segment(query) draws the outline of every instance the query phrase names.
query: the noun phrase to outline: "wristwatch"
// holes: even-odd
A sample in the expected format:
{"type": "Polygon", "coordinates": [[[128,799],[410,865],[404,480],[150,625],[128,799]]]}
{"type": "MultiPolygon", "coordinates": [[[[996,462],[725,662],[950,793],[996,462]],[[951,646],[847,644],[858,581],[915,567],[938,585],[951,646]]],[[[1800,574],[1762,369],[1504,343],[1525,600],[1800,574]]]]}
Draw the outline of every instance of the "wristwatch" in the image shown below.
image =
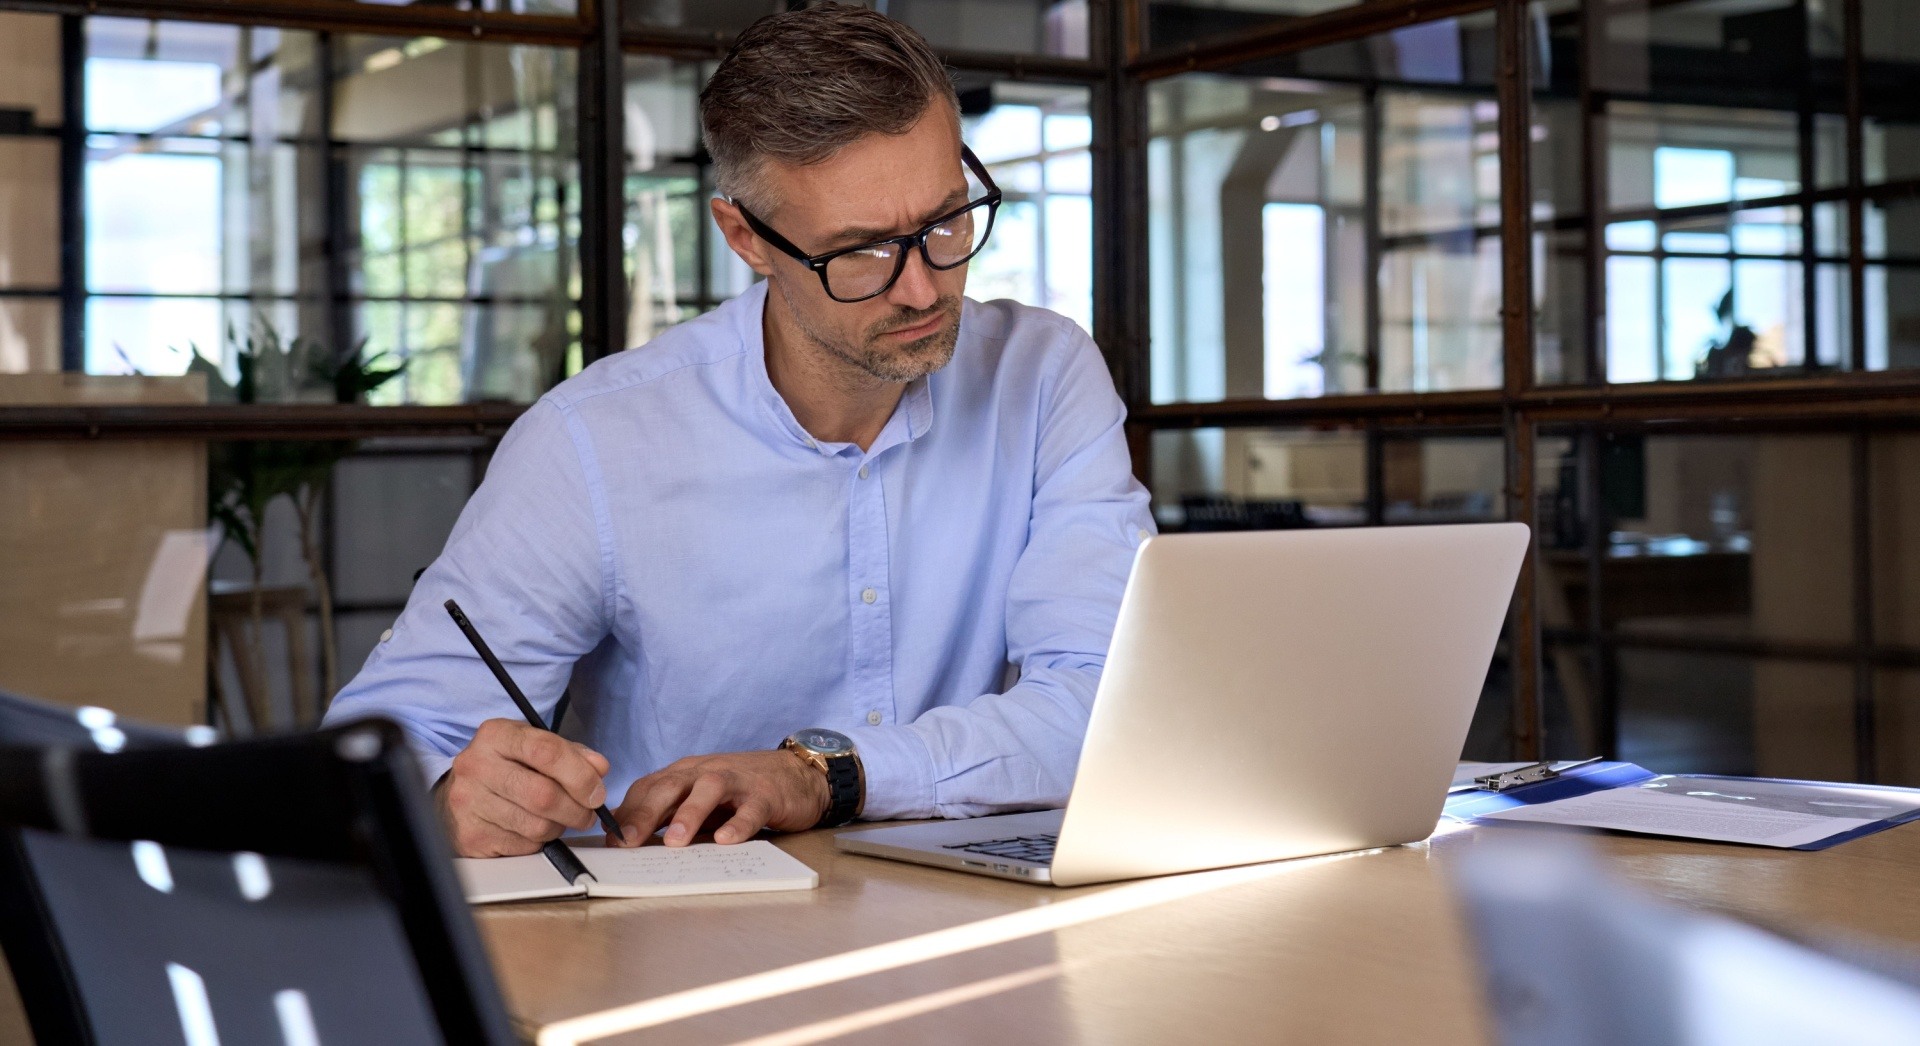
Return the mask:
{"type": "Polygon", "coordinates": [[[814,827],[836,827],[850,822],[858,816],[864,804],[864,771],[852,740],[842,733],[822,728],[808,728],[788,736],[779,747],[791,751],[824,773],[829,787],[829,804],[821,819],[814,827]]]}

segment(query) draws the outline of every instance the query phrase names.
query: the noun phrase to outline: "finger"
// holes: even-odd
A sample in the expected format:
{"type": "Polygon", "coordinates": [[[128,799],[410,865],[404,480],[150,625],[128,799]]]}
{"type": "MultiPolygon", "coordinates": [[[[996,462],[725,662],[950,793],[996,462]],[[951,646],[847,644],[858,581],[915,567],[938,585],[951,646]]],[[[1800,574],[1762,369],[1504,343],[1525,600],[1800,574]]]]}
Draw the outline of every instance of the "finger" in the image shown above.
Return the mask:
{"type": "Polygon", "coordinates": [[[576,801],[553,779],[516,763],[511,765],[496,791],[511,802],[536,816],[574,828],[591,828],[594,821],[594,812],[576,801]]]}
{"type": "Polygon", "coordinates": [[[693,782],[693,775],[675,772],[661,772],[642,778],[631,787],[626,800],[615,814],[616,820],[634,832],[634,842],[641,842],[659,829],[675,808],[685,797],[693,782]]]}
{"type": "Polygon", "coordinates": [[[586,746],[575,742],[574,746],[578,752],[592,767],[597,776],[604,778],[610,771],[610,762],[605,756],[586,746]]]}
{"type": "Polygon", "coordinates": [[[542,843],[502,827],[476,812],[476,802],[466,801],[461,804],[462,814],[449,826],[457,855],[467,857],[514,856],[528,854],[538,850],[542,843]]]}
{"type": "Polygon", "coordinates": [[[771,814],[769,802],[758,794],[743,801],[732,818],[714,832],[714,838],[717,843],[728,844],[742,842],[752,838],[762,829],[766,827],[771,814]]]}
{"type": "Polygon", "coordinates": [[[605,803],[605,788],[601,773],[581,754],[579,746],[552,733],[530,728],[516,732],[505,753],[508,757],[558,782],[577,803],[590,809],[605,803]]]}
{"type": "Polygon", "coordinates": [[[518,856],[536,852],[541,844],[531,841],[477,818],[473,818],[452,830],[456,857],[484,858],[502,856],[518,856]]]}
{"type": "Polygon", "coordinates": [[[699,776],[676,811],[664,837],[668,846],[685,845],[691,841],[708,818],[720,804],[726,800],[731,789],[726,778],[716,773],[707,773],[699,776]]]}
{"type": "Polygon", "coordinates": [[[489,792],[476,797],[471,808],[471,815],[487,823],[530,842],[534,850],[546,842],[559,837],[564,831],[563,825],[531,813],[505,797],[489,792]]]}

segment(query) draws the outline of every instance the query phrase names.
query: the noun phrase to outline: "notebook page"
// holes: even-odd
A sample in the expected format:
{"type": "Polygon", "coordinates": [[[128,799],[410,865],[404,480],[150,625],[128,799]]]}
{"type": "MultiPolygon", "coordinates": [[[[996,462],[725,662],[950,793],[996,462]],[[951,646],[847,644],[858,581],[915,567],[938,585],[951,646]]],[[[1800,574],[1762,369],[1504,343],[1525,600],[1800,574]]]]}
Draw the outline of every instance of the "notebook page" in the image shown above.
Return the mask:
{"type": "Polygon", "coordinates": [[[812,869],[763,839],[734,845],[698,844],[679,848],[651,845],[632,848],[583,848],[575,851],[596,880],[587,886],[591,897],[647,897],[812,889],[818,885],[818,876],[812,869]]]}
{"type": "Polygon", "coordinates": [[[584,888],[567,883],[543,852],[523,856],[490,858],[454,858],[454,865],[467,900],[475,904],[552,897],[583,896],[584,888]]]}

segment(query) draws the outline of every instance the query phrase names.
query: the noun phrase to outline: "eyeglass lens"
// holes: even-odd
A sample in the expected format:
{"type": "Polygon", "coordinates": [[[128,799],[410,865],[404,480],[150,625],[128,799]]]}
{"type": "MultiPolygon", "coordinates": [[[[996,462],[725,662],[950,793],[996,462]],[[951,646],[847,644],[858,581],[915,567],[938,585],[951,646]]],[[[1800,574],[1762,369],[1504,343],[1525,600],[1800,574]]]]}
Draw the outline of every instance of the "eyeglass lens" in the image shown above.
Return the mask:
{"type": "MultiPolygon", "coordinates": [[[[899,243],[887,243],[837,256],[828,262],[825,271],[830,295],[842,299],[855,299],[879,294],[894,278],[901,262],[899,243]]],[[[929,230],[926,241],[927,254],[933,265],[942,268],[955,266],[967,260],[982,247],[989,230],[989,208],[976,206],[929,230]]]]}

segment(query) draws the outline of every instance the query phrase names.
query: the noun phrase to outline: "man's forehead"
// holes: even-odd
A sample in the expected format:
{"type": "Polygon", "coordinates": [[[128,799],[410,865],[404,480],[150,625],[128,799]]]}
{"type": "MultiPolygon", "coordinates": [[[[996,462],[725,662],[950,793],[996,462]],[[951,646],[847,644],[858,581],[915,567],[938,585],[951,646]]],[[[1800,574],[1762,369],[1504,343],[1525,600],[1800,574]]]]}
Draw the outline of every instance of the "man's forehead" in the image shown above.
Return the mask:
{"type": "Polygon", "coordinates": [[[868,136],[818,163],[804,166],[770,165],[767,174],[783,227],[790,226],[793,233],[819,238],[866,231],[882,235],[909,232],[963,202],[970,191],[957,136],[925,134],[923,128],[899,136],[868,136]]]}

